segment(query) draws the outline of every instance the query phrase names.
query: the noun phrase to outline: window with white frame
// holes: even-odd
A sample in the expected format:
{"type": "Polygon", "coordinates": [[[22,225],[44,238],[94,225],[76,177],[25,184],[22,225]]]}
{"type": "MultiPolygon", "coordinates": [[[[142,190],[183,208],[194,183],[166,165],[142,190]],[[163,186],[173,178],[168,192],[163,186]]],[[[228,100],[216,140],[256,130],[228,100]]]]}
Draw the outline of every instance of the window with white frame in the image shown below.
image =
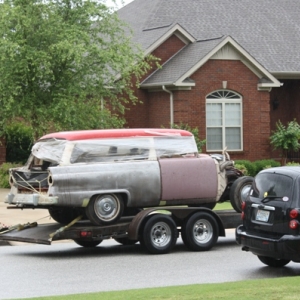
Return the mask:
{"type": "Polygon", "coordinates": [[[227,147],[228,150],[235,151],[242,150],[242,97],[238,94],[232,91],[226,90],[220,90],[213,92],[206,97],[206,147],[207,151],[218,151],[227,147]]]}

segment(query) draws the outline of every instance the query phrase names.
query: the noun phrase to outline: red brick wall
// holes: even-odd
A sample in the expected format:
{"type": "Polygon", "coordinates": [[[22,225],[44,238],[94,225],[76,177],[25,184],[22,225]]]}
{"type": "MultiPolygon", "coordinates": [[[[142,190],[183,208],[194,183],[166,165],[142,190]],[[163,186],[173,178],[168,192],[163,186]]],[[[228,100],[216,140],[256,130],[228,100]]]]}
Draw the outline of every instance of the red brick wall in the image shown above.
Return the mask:
{"type": "MultiPolygon", "coordinates": [[[[276,123],[280,120],[282,124],[286,126],[288,122],[289,122],[295,119],[300,124],[300,80],[281,80],[279,81],[284,84],[279,88],[273,88],[271,92],[270,101],[270,109],[271,129],[271,133],[276,130],[276,123]],[[273,101],[276,99],[278,102],[278,106],[276,109],[273,105],[273,101]]],[[[271,152],[272,158],[280,159],[281,155],[281,151],[276,150],[271,152]]],[[[295,160],[294,158],[290,160],[295,160]]]]}
{"type": "MultiPolygon", "coordinates": [[[[200,139],[206,139],[205,99],[207,95],[215,90],[222,89],[222,81],[227,81],[227,88],[241,94],[243,98],[243,151],[230,153],[233,159],[248,159],[252,161],[259,159],[265,159],[270,158],[271,149],[269,141],[270,131],[270,96],[269,92],[259,91],[257,89],[258,78],[244,64],[239,61],[229,60],[210,60],[190,77],[197,83],[195,87],[188,91],[174,91],[174,122],[178,124],[181,122],[188,124],[192,127],[199,127],[200,139]]],[[[144,106],[146,111],[142,124],[135,123],[136,127],[170,127],[170,95],[165,92],[146,92],[147,104],[144,106]]]]}
{"type": "MultiPolygon", "coordinates": [[[[139,89],[135,87],[135,94],[140,102],[135,105],[128,105],[128,109],[125,114],[126,122],[127,120],[126,126],[131,128],[144,127],[161,127],[162,123],[158,122],[154,123],[148,119],[154,117],[148,112],[153,110],[153,103],[149,109],[149,99],[153,99],[153,93],[149,93],[145,90],[139,89]],[[151,124],[159,124],[156,126],[151,124]]],[[[156,49],[152,53],[155,57],[159,58],[159,64],[161,65],[167,61],[171,57],[186,45],[177,36],[173,35],[163,43],[156,49]]],[[[155,71],[156,67],[153,67],[151,71],[148,72],[148,74],[144,75],[142,80],[146,78],[154,71],[155,71]]],[[[167,122],[165,127],[169,126],[170,122],[167,122]]],[[[170,98],[166,95],[162,95],[168,99],[170,98]]],[[[158,93],[154,93],[155,95],[158,93]]]]}
{"type": "Polygon", "coordinates": [[[6,161],[6,153],[5,140],[2,138],[0,138],[0,165],[6,161]]]}

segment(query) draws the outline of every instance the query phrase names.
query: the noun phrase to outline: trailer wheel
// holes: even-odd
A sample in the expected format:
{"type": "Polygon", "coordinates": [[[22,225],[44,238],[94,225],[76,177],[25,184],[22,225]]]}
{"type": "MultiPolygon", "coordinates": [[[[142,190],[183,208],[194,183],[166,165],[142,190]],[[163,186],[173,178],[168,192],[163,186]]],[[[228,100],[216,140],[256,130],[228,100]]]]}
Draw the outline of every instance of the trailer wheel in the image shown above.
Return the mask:
{"type": "Polygon", "coordinates": [[[90,248],[92,248],[97,246],[103,241],[101,240],[94,241],[90,241],[76,240],[75,238],[74,242],[79,245],[83,247],[90,248]]]}
{"type": "Polygon", "coordinates": [[[216,221],[213,216],[208,213],[202,212],[197,212],[187,219],[187,221],[183,224],[182,229],[182,239],[184,243],[189,250],[196,251],[206,251],[210,249],[214,246],[217,241],[219,234],[219,230],[218,225],[216,221]]]}
{"type": "Polygon", "coordinates": [[[235,180],[230,189],[230,201],[232,206],[236,211],[237,212],[242,212],[242,208],[241,207],[242,203],[246,198],[249,192],[252,185],[253,179],[254,181],[253,177],[248,176],[244,176],[235,180]]]}
{"type": "Polygon", "coordinates": [[[50,215],[52,219],[59,223],[64,225],[67,224],[68,224],[78,217],[82,214],[84,214],[84,211],[82,211],[82,213],[77,209],[72,208],[60,207],[50,207],[48,210],[50,215]]]}
{"type": "Polygon", "coordinates": [[[271,267],[278,268],[280,268],[286,265],[291,261],[289,260],[281,259],[277,259],[270,257],[262,256],[258,255],[258,259],[263,263],[271,267]]]}
{"type": "Polygon", "coordinates": [[[91,199],[86,209],[86,214],[89,220],[95,225],[101,225],[110,224],[115,222],[122,216],[124,208],[124,204],[121,198],[121,196],[113,194],[106,194],[102,195],[99,195],[91,199]]]}
{"type": "Polygon", "coordinates": [[[137,241],[135,240],[131,240],[125,237],[126,238],[114,238],[115,241],[123,245],[133,245],[137,243],[137,241]]]}
{"type": "Polygon", "coordinates": [[[140,242],[143,248],[145,248],[149,253],[154,254],[165,254],[171,251],[175,245],[177,240],[178,233],[176,225],[174,221],[170,216],[159,214],[151,215],[146,222],[142,232],[140,242]]]}

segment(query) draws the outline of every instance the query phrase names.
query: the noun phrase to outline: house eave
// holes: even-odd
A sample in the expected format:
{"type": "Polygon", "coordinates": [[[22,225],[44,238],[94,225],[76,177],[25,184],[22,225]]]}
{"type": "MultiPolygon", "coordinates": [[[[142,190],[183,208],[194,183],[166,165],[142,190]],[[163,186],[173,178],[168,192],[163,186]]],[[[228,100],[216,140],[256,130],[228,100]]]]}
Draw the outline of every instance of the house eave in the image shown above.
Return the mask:
{"type": "Polygon", "coordinates": [[[300,72],[296,71],[294,72],[272,72],[272,75],[278,79],[300,79],[300,72]]]}

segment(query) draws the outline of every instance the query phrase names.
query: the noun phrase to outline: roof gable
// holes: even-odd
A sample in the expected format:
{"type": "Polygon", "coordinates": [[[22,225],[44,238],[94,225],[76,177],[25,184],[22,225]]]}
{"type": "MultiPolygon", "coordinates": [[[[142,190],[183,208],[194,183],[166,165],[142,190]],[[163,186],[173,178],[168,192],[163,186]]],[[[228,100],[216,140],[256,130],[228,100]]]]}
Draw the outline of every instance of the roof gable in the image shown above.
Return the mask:
{"type": "Polygon", "coordinates": [[[213,40],[199,41],[189,44],[171,58],[159,69],[143,81],[141,85],[142,88],[156,88],[161,86],[178,87],[188,87],[195,86],[195,83],[188,78],[206,63],[210,59],[228,59],[239,60],[242,62],[260,79],[257,86],[259,90],[269,89],[273,87],[278,87],[282,84],[260,64],[246,51],[231,37],[227,36],[228,37],[221,37],[213,40]]]}

